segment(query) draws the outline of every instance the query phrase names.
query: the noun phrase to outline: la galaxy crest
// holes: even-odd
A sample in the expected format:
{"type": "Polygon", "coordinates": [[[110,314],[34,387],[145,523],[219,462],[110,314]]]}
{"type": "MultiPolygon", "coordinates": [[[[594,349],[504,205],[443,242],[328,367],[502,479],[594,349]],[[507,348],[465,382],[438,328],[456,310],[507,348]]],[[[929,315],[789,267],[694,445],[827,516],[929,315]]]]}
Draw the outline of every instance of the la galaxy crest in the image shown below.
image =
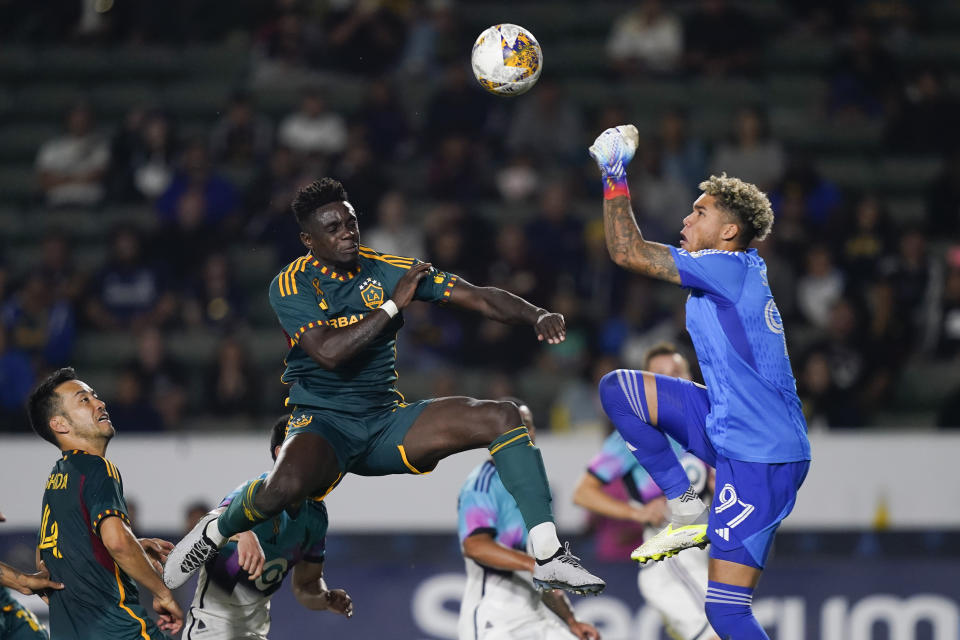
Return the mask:
{"type": "Polygon", "coordinates": [[[382,283],[373,278],[367,278],[359,286],[362,300],[367,307],[371,309],[376,309],[380,307],[384,300],[384,293],[382,283]]]}

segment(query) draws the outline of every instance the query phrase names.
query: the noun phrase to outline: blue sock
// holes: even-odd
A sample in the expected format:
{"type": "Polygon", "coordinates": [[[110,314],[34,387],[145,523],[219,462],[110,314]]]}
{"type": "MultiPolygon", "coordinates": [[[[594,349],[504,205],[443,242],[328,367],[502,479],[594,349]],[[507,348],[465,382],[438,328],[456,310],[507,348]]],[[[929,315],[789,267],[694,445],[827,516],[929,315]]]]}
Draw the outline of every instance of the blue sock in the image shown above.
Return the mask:
{"type": "Polygon", "coordinates": [[[606,374],[598,386],[603,409],[625,441],[633,447],[633,454],[669,499],[683,495],[690,485],[689,479],[664,433],[650,422],[641,372],[621,369],[606,374]]]}
{"type": "Polygon", "coordinates": [[[705,609],[708,620],[716,633],[724,640],[770,640],[768,636],[759,624],[754,616],[751,608],[753,592],[753,588],[730,585],[718,582],[708,581],[705,609]]]}

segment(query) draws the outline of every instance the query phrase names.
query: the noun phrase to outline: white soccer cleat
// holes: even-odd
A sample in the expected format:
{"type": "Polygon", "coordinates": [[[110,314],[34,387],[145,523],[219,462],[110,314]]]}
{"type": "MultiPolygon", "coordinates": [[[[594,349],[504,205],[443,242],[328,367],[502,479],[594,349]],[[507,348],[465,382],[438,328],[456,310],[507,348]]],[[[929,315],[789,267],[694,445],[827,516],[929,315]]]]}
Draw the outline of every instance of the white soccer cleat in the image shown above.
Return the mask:
{"type": "Polygon", "coordinates": [[[631,558],[643,564],[651,560],[658,561],[674,556],[682,550],[695,547],[704,548],[709,544],[706,524],[695,524],[675,527],[672,523],[632,552],[631,558]]]}
{"type": "Polygon", "coordinates": [[[216,556],[219,551],[218,545],[207,536],[206,531],[207,525],[218,518],[219,514],[211,512],[201,518],[197,524],[184,538],[180,540],[169,554],[164,566],[163,579],[166,586],[172,590],[181,586],[208,561],[216,556]]]}
{"type": "Polygon", "coordinates": [[[639,133],[634,125],[621,125],[606,130],[597,137],[593,144],[588,149],[589,153],[597,163],[605,177],[611,176],[618,177],[625,175],[625,168],[635,154],[639,141],[639,133]]]}
{"type": "Polygon", "coordinates": [[[578,557],[572,555],[568,542],[563,548],[557,551],[554,556],[542,564],[540,560],[536,561],[533,573],[533,582],[541,589],[560,589],[570,591],[582,595],[597,595],[607,586],[602,579],[592,574],[581,565],[578,557]]]}

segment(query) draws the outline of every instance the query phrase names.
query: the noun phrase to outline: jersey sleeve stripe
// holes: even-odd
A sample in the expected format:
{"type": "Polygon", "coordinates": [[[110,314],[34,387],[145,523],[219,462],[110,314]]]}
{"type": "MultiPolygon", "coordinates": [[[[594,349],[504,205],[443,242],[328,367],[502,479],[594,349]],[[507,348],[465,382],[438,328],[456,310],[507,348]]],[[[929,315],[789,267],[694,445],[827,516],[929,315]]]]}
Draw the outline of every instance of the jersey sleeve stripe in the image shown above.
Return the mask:
{"type": "Polygon", "coordinates": [[[316,320],[300,327],[291,338],[293,343],[298,343],[301,336],[308,330],[317,327],[323,326],[329,324],[329,323],[323,320],[316,320]]]}
{"type": "Polygon", "coordinates": [[[119,567],[115,564],[115,575],[120,596],[119,607],[125,611],[140,624],[140,637],[146,640],[151,640],[151,639],[146,630],[146,623],[143,619],[139,617],[128,607],[124,604],[125,597],[125,593],[119,573],[119,567]]]}

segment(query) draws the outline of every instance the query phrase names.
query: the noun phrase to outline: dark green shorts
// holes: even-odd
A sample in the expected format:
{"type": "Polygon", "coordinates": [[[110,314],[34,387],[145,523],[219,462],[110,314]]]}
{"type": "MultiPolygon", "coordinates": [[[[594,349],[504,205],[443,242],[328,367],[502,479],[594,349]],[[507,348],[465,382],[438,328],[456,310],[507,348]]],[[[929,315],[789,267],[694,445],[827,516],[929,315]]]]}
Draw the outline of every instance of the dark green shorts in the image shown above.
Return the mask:
{"type": "Polygon", "coordinates": [[[299,406],[294,407],[287,428],[286,438],[300,433],[309,432],[321,434],[333,447],[337,457],[342,478],[347,472],[365,476],[373,476],[412,473],[417,474],[423,473],[408,462],[402,443],[407,432],[417,418],[431,401],[425,400],[408,404],[399,403],[392,408],[367,414],[352,414],[333,410],[299,406]]]}
{"type": "Polygon", "coordinates": [[[33,614],[19,604],[13,604],[0,607],[0,637],[4,640],[50,640],[46,631],[33,614]]]}

